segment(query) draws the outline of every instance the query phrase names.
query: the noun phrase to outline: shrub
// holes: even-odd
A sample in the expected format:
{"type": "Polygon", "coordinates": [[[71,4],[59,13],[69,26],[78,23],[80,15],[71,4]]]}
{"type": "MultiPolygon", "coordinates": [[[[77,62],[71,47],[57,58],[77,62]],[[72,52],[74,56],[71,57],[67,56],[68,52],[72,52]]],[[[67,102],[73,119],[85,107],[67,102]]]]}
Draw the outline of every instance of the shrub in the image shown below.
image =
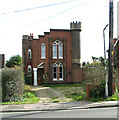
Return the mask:
{"type": "Polygon", "coordinates": [[[44,78],[43,81],[44,85],[47,85],[48,81],[48,75],[46,74],[44,74],[44,78]]]}
{"type": "Polygon", "coordinates": [[[24,91],[28,92],[32,90],[31,89],[30,85],[26,85],[25,83],[24,87],[24,91]]]}
{"type": "Polygon", "coordinates": [[[21,69],[18,69],[10,68],[8,69],[4,69],[2,72],[2,100],[3,102],[18,101],[22,99],[22,96],[24,88],[24,84],[23,73],[21,69]]]}
{"type": "Polygon", "coordinates": [[[99,63],[101,62],[96,62],[96,60],[93,64],[93,66],[88,68],[85,68],[84,73],[84,81],[87,83],[91,83],[90,93],[89,91],[90,94],[90,97],[96,98],[97,97],[105,97],[105,71],[104,67],[103,62],[99,63]]]}
{"type": "Polygon", "coordinates": [[[26,92],[28,93],[23,94],[23,98],[32,98],[37,97],[35,95],[30,92],[26,92]]]}
{"type": "Polygon", "coordinates": [[[25,84],[29,85],[33,85],[33,80],[32,82],[33,78],[32,80],[33,76],[32,78],[32,72],[29,72],[27,76],[24,72],[24,74],[25,84]]]}

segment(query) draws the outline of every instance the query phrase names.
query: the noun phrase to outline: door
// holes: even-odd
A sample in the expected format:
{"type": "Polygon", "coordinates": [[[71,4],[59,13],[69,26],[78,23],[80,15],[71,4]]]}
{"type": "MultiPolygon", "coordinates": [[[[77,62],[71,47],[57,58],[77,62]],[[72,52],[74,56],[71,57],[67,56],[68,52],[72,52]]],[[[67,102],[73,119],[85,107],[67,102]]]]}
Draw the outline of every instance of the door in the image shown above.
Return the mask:
{"type": "Polygon", "coordinates": [[[39,85],[43,85],[43,78],[44,72],[44,68],[38,68],[38,73],[37,71],[38,76],[37,74],[38,78],[37,79],[39,80],[37,80],[38,84],[39,85]]]}

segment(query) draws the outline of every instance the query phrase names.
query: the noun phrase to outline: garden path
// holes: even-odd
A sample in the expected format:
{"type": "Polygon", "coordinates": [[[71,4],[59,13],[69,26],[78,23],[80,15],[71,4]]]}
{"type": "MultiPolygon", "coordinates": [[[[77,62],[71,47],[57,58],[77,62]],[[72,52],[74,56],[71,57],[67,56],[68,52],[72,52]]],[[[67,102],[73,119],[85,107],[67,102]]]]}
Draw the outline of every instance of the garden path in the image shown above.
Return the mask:
{"type": "Polygon", "coordinates": [[[67,98],[63,95],[65,94],[60,93],[62,92],[57,91],[54,89],[49,87],[37,86],[31,86],[31,90],[36,92],[36,96],[40,98],[39,103],[47,103],[54,102],[63,101],[67,102],[65,101],[69,101],[72,99],[68,98],[67,98]]]}

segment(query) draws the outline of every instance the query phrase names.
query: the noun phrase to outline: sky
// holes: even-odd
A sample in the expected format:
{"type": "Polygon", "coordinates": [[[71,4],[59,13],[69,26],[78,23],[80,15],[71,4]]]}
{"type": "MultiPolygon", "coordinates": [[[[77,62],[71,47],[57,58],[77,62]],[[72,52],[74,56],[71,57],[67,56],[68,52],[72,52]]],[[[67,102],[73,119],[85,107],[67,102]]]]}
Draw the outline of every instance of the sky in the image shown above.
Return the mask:
{"type": "MultiPolygon", "coordinates": [[[[38,35],[43,35],[45,31],[49,33],[50,29],[70,29],[70,22],[74,22],[79,21],[81,22],[82,29],[81,34],[81,61],[84,62],[88,62],[87,61],[91,62],[92,58],[91,59],[92,56],[97,57],[104,56],[103,32],[104,27],[108,24],[109,24],[109,0],[57,0],[59,1],[53,0],[3,0],[0,5],[0,54],[5,54],[5,59],[8,60],[11,56],[19,54],[21,57],[22,55],[22,36],[25,35],[31,35],[29,34],[33,32],[34,38],[38,38],[38,35]]],[[[114,36],[116,39],[117,35],[117,4],[118,0],[114,0],[114,36]]],[[[105,29],[106,49],[108,49],[109,39],[109,28],[105,29]]]]}

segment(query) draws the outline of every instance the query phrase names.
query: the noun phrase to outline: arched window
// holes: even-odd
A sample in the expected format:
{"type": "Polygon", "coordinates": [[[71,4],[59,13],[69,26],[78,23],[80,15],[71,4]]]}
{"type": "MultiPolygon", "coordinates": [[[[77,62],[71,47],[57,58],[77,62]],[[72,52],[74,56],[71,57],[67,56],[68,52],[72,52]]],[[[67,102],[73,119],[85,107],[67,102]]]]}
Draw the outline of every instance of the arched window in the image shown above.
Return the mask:
{"type": "Polygon", "coordinates": [[[45,56],[46,52],[45,43],[42,43],[41,46],[41,59],[45,59],[46,58],[46,54],[45,56]]]}
{"type": "Polygon", "coordinates": [[[31,49],[28,49],[28,59],[31,59],[32,58],[32,54],[31,49]]]}
{"type": "Polygon", "coordinates": [[[28,65],[28,73],[31,72],[32,72],[32,68],[31,65],[28,65]]]}
{"type": "Polygon", "coordinates": [[[57,56],[59,59],[63,59],[63,45],[61,41],[57,40],[53,42],[53,59],[57,59],[57,56]]]}
{"type": "Polygon", "coordinates": [[[56,81],[61,80],[62,82],[63,78],[63,66],[60,62],[56,62],[53,66],[53,81],[56,81]]]}

